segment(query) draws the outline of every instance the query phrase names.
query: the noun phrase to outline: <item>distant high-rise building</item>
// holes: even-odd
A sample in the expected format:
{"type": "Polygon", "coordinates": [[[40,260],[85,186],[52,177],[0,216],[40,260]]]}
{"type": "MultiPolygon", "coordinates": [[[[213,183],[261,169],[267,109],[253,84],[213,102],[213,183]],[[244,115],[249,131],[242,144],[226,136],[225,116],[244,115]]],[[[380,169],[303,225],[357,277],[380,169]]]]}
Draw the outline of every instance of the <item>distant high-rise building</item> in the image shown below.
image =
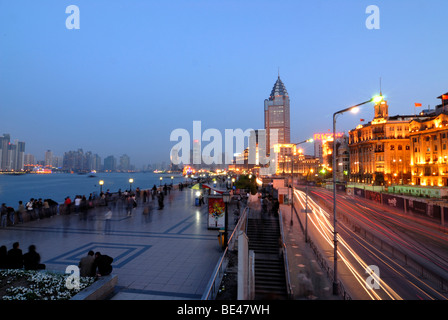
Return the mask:
{"type": "Polygon", "coordinates": [[[120,160],[119,169],[122,171],[126,171],[130,170],[130,157],[128,155],[124,154],[121,157],[120,155],[120,160]]]}
{"type": "Polygon", "coordinates": [[[314,140],[314,157],[317,158],[318,158],[320,163],[323,163],[323,151],[322,140],[318,139],[320,140],[314,140]]]}
{"type": "Polygon", "coordinates": [[[9,134],[4,134],[0,139],[0,170],[10,171],[12,170],[19,171],[24,169],[24,162],[25,142],[21,142],[16,139],[12,145],[9,134]]]}
{"type": "Polygon", "coordinates": [[[35,165],[36,163],[34,155],[30,154],[25,154],[24,157],[24,165],[35,165]]]}
{"type": "Polygon", "coordinates": [[[63,160],[63,170],[76,171],[86,171],[85,164],[85,156],[83,150],[84,149],[79,149],[76,151],[69,151],[64,153],[63,160]]]}
{"type": "Polygon", "coordinates": [[[106,171],[114,171],[116,170],[117,162],[116,158],[114,156],[110,155],[104,159],[104,164],[103,169],[106,171]]]}
{"type": "Polygon", "coordinates": [[[61,168],[63,165],[63,157],[57,156],[53,156],[52,162],[52,166],[56,168],[61,168]]]}
{"type": "Polygon", "coordinates": [[[45,153],[45,166],[50,167],[54,166],[53,165],[53,154],[51,150],[47,150],[45,153]]]}
{"type": "Polygon", "coordinates": [[[9,156],[10,134],[4,134],[0,139],[1,156],[0,159],[0,169],[3,170],[10,170],[9,165],[10,165],[9,156]]]}
{"type": "Polygon", "coordinates": [[[269,98],[264,100],[264,115],[266,134],[266,147],[269,151],[271,142],[270,141],[271,130],[276,129],[278,130],[278,144],[286,144],[290,143],[290,101],[288,93],[284,85],[279,76],[270,94],[269,98]]]}

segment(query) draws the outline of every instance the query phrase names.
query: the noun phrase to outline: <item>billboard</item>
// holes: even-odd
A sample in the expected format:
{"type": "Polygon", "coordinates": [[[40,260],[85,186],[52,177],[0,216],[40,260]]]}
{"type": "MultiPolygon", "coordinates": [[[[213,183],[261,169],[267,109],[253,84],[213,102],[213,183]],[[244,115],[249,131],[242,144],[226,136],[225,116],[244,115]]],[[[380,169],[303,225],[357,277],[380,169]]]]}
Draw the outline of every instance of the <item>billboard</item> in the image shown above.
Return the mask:
{"type": "Polygon", "coordinates": [[[225,227],[225,204],[223,200],[222,196],[216,196],[210,195],[208,198],[208,229],[220,229],[225,227]]]}
{"type": "MultiPolygon", "coordinates": [[[[333,140],[333,133],[316,133],[313,135],[313,139],[316,140],[320,140],[324,141],[333,140]]],[[[339,138],[343,136],[343,133],[337,133],[335,134],[336,138],[339,138]]]]}

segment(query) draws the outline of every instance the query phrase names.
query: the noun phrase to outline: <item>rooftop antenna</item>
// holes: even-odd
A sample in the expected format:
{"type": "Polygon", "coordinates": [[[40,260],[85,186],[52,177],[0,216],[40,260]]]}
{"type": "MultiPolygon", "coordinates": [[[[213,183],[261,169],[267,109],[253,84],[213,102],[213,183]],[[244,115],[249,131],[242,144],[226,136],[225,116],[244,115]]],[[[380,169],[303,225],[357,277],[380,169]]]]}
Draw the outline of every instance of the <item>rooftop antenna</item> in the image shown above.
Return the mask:
{"type": "Polygon", "coordinates": [[[380,76],[380,96],[382,96],[382,79],[380,76]]]}
{"type": "Polygon", "coordinates": [[[278,66],[278,78],[280,78],[279,70],[280,68],[278,66]]]}

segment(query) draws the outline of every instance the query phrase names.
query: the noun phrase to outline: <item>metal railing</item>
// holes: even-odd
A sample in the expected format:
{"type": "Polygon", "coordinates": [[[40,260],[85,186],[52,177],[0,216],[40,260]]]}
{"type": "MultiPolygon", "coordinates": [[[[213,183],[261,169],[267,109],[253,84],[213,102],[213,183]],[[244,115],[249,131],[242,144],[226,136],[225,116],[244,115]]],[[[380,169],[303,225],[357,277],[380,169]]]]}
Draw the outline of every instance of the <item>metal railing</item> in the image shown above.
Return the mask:
{"type": "Polygon", "coordinates": [[[239,219],[237,224],[234,228],[232,233],[228,240],[227,245],[219,261],[218,262],[201,299],[202,300],[213,300],[216,298],[222,279],[227,267],[228,259],[229,247],[233,247],[235,241],[234,236],[239,229],[243,226],[245,228],[246,221],[249,209],[247,205],[243,211],[239,219]]]}
{"type": "Polygon", "coordinates": [[[281,237],[282,245],[282,250],[283,254],[282,254],[284,262],[284,266],[286,279],[286,283],[288,294],[289,299],[292,299],[293,295],[293,291],[290,277],[289,268],[288,258],[287,253],[287,249],[284,237],[283,222],[281,211],[279,208],[279,220],[281,237]]]}

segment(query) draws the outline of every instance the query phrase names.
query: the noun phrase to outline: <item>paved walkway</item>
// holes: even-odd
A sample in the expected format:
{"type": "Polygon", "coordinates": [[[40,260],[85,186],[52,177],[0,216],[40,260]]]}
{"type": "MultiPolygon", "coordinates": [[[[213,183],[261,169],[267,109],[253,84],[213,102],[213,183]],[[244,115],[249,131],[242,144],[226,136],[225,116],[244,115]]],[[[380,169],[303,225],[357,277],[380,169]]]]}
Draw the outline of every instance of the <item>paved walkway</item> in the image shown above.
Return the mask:
{"type": "MultiPolygon", "coordinates": [[[[139,300],[200,299],[207,285],[217,263],[222,254],[222,250],[219,246],[217,237],[218,231],[207,229],[207,206],[198,207],[194,206],[194,191],[188,188],[183,191],[173,191],[165,197],[165,207],[161,210],[157,210],[156,200],[154,200],[155,207],[149,215],[143,215],[143,206],[136,207],[130,217],[126,215],[125,209],[114,208],[109,233],[105,231],[104,208],[97,208],[90,212],[87,221],[81,220],[79,215],[72,214],[52,217],[0,229],[0,245],[6,245],[9,250],[14,242],[18,241],[23,252],[27,252],[29,245],[34,244],[48,270],[56,270],[64,272],[68,265],[78,265],[80,258],[86,255],[89,250],[98,251],[114,258],[113,273],[119,275],[115,295],[110,299],[117,300],[139,300]]],[[[229,226],[233,227],[233,219],[229,219],[229,226]]]]}
{"type": "MultiPolygon", "coordinates": [[[[283,223],[284,239],[287,250],[290,277],[293,293],[293,299],[298,300],[339,300],[341,297],[332,295],[332,284],[328,279],[327,275],[323,272],[317,261],[314,253],[309,244],[305,242],[305,236],[295,213],[293,213],[292,225],[291,222],[291,206],[282,204],[280,207],[283,223]]],[[[300,206],[296,205],[297,210],[300,210],[300,206]]]]}

